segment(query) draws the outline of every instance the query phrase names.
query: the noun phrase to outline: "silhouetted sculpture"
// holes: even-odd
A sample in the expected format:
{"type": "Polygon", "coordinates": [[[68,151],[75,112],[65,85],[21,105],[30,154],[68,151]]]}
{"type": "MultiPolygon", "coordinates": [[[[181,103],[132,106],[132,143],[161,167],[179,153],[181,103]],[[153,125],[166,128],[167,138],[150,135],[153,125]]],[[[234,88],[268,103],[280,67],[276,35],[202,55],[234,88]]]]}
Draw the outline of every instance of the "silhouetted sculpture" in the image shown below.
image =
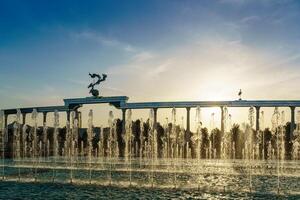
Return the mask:
{"type": "Polygon", "coordinates": [[[107,76],[106,74],[102,74],[102,78],[99,74],[93,74],[89,73],[89,76],[94,79],[94,78],[98,78],[98,80],[96,82],[90,83],[91,84],[87,87],[90,88],[91,88],[89,92],[91,94],[95,97],[98,97],[99,95],[99,91],[93,88],[95,87],[95,86],[100,84],[102,82],[106,80],[107,76]]]}
{"type": "Polygon", "coordinates": [[[242,100],[242,96],[241,98],[242,94],[242,90],[240,89],[238,94],[239,98],[239,100],[242,100]]]}

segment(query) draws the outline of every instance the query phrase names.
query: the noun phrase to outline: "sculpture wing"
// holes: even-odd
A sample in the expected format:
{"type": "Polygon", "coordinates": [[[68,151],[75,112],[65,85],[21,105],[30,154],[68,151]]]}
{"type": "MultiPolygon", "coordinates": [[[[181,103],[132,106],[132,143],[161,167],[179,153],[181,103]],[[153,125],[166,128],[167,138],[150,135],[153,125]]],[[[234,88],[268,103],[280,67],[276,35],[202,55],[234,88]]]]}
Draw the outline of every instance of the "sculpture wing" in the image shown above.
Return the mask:
{"type": "Polygon", "coordinates": [[[100,78],[100,75],[93,73],[95,74],[89,74],[91,78],[96,78],[94,77],[100,78]]]}
{"type": "Polygon", "coordinates": [[[107,76],[106,74],[102,74],[102,79],[98,74],[97,78],[98,76],[98,79],[96,83],[94,84],[97,85],[101,83],[99,82],[105,81],[105,80],[107,76]]]}
{"type": "Polygon", "coordinates": [[[93,87],[93,83],[90,83],[88,87],[89,88],[93,87]]]}
{"type": "Polygon", "coordinates": [[[102,74],[102,79],[103,81],[106,80],[107,76],[106,74],[102,74]]]}

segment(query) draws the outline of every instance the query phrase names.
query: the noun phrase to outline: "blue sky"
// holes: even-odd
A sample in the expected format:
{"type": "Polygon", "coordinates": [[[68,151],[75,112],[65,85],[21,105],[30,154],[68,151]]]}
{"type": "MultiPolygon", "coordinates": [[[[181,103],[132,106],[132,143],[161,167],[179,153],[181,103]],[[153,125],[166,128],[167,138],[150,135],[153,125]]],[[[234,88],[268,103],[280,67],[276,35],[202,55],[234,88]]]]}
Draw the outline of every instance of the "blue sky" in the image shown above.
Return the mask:
{"type": "Polygon", "coordinates": [[[131,101],[186,100],[229,100],[236,99],[239,88],[244,89],[244,99],[299,99],[300,45],[300,2],[295,0],[256,0],[174,1],[154,1],[139,0],[119,1],[47,1],[1,0],[0,5],[0,108],[6,108],[37,105],[50,105],[61,104],[64,97],[75,97],[88,96],[87,86],[89,82],[88,72],[108,73],[108,79],[101,89],[102,95],[128,95],[131,101]]]}

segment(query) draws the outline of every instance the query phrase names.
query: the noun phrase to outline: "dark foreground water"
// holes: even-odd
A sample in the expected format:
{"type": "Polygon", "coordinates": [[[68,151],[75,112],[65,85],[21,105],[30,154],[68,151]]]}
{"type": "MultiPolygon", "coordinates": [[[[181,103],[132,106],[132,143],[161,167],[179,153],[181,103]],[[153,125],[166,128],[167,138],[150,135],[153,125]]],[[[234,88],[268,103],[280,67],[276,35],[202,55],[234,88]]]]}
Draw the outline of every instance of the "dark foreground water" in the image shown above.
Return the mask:
{"type": "Polygon", "coordinates": [[[233,192],[211,192],[193,189],[184,190],[178,189],[158,189],[146,188],[124,187],[116,187],[92,185],[82,185],[51,183],[23,183],[3,181],[0,184],[0,199],[47,199],[300,199],[300,195],[291,195],[287,196],[283,195],[252,193],[239,193],[239,191],[233,192]]]}
{"type": "Polygon", "coordinates": [[[46,160],[24,159],[20,161],[6,160],[2,161],[0,165],[0,199],[87,199],[300,199],[300,165],[299,161],[287,161],[279,165],[277,161],[258,161],[248,162],[240,160],[201,160],[201,162],[197,162],[193,160],[157,160],[156,162],[147,160],[143,161],[135,160],[129,163],[122,160],[109,160],[97,159],[90,163],[84,160],[78,160],[72,163],[64,158],[56,158],[54,163],[51,158],[46,160]]]}

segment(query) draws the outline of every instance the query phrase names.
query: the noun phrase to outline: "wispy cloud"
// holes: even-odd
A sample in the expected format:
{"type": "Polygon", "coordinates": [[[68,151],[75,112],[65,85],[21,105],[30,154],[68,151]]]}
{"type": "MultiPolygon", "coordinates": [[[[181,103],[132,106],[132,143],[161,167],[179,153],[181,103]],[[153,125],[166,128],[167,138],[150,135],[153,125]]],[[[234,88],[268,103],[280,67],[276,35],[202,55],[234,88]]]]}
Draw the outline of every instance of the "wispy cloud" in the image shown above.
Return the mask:
{"type": "Polygon", "coordinates": [[[253,16],[248,16],[241,19],[242,24],[243,23],[248,23],[246,24],[251,23],[261,20],[259,19],[262,19],[260,17],[256,15],[251,15],[253,16]]]}
{"type": "Polygon", "coordinates": [[[160,64],[157,65],[152,68],[149,74],[152,77],[156,77],[160,75],[162,73],[166,72],[171,69],[172,63],[173,65],[173,61],[172,59],[168,59],[166,60],[160,64]]]}
{"type": "Polygon", "coordinates": [[[88,82],[83,80],[73,79],[67,79],[65,80],[73,84],[84,86],[88,86],[88,82]]]}
{"type": "Polygon", "coordinates": [[[99,44],[110,47],[114,47],[122,50],[128,52],[136,52],[136,49],[132,45],[125,43],[113,38],[107,37],[103,35],[102,34],[87,30],[83,30],[85,31],[78,32],[74,32],[74,31],[70,33],[70,36],[75,39],[80,40],[88,40],[96,42],[99,44]]]}
{"type": "Polygon", "coordinates": [[[156,57],[156,55],[150,52],[146,51],[142,51],[138,53],[133,56],[132,59],[133,62],[142,62],[152,59],[156,57]]]}
{"type": "Polygon", "coordinates": [[[123,90],[115,87],[105,86],[102,87],[105,89],[113,92],[117,92],[122,94],[126,94],[126,91],[123,90]]]}
{"type": "Polygon", "coordinates": [[[280,66],[294,62],[298,60],[300,60],[300,53],[294,53],[296,54],[289,55],[289,56],[284,58],[280,60],[279,61],[277,64],[279,66],[280,66]]]}

